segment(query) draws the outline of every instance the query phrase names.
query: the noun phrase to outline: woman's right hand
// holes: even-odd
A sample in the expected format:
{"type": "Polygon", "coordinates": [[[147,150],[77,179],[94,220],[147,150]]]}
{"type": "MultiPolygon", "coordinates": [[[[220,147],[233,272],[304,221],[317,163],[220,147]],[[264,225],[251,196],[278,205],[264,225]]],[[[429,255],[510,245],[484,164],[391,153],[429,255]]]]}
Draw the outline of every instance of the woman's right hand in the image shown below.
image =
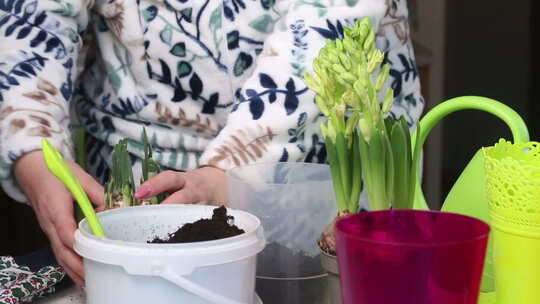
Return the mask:
{"type": "MultiPolygon", "coordinates": [[[[82,259],[73,249],[74,235],[76,228],[76,223],[74,215],[74,205],[72,196],[68,189],[50,172],[45,162],[42,151],[33,151],[20,158],[14,165],[14,173],[19,185],[27,196],[34,211],[41,227],[48,237],[55,255],[58,262],[77,285],[84,286],[84,273],[82,259]]],[[[88,196],[98,211],[104,210],[104,189],[98,182],[73,161],[65,160],[71,167],[88,196]]]]}

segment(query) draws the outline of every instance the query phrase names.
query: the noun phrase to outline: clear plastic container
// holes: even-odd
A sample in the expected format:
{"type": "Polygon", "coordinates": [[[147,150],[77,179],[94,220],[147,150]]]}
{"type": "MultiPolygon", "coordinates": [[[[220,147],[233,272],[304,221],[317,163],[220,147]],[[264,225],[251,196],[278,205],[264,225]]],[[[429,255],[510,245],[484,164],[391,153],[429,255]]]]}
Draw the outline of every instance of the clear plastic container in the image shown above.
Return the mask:
{"type": "Polygon", "coordinates": [[[321,267],[319,247],[317,241],[325,227],[337,215],[337,211],[330,170],[328,165],[308,163],[260,163],[233,168],[227,172],[229,183],[230,207],[247,211],[255,215],[260,219],[265,232],[267,245],[257,258],[257,274],[256,291],[265,304],[326,303],[326,273],[321,267]]]}

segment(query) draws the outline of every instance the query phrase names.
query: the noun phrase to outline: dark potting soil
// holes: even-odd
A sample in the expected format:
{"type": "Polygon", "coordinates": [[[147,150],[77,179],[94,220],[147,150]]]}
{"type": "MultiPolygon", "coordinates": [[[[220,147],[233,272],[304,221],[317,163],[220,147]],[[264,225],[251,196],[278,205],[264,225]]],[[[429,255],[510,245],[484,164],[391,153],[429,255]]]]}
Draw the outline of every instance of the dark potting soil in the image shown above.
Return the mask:
{"type": "Polygon", "coordinates": [[[195,222],[185,224],[176,231],[170,234],[164,239],[157,238],[147,243],[153,243],[157,244],[162,243],[182,243],[206,241],[215,240],[235,236],[246,232],[234,225],[234,217],[227,214],[227,209],[223,206],[213,209],[213,214],[211,219],[201,219],[195,222]]]}
{"type": "Polygon", "coordinates": [[[275,242],[270,242],[258,256],[258,260],[261,261],[258,265],[258,273],[264,276],[280,278],[295,278],[313,276],[319,275],[323,272],[319,256],[312,257],[308,255],[303,251],[299,250],[294,251],[285,246],[275,242]]]}
{"type": "Polygon", "coordinates": [[[326,289],[327,279],[320,276],[323,272],[319,256],[312,257],[306,254],[302,251],[294,251],[278,243],[273,242],[268,244],[258,257],[256,291],[265,304],[296,304],[300,303],[319,304],[323,304],[327,303],[326,289]]]}

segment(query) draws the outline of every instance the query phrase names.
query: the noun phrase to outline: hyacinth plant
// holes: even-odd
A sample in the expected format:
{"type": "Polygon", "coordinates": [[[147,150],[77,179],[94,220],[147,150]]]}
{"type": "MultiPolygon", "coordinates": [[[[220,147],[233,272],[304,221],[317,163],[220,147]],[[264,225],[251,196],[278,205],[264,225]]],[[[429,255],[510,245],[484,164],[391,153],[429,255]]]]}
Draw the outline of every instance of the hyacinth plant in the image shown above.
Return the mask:
{"type": "MultiPolygon", "coordinates": [[[[164,199],[164,193],[146,200],[136,199],[134,195],[135,187],[131,162],[127,147],[128,143],[128,139],[122,139],[114,147],[112,155],[112,164],[110,177],[106,187],[105,201],[106,209],[112,209],[140,205],[157,204],[164,199]]],[[[143,141],[144,157],[142,160],[142,171],[141,184],[161,171],[159,164],[152,159],[152,151],[145,130],[143,130],[143,141]]]]}
{"type": "MultiPolygon", "coordinates": [[[[141,179],[140,184],[142,184],[154,176],[160,173],[161,169],[160,165],[153,159],[152,154],[152,149],[147,137],[146,131],[144,128],[143,133],[143,141],[144,157],[142,160],[142,175],[141,179]]],[[[165,193],[161,193],[156,196],[149,198],[148,201],[143,201],[142,204],[157,204],[165,199],[165,193]]]]}
{"type": "Polygon", "coordinates": [[[360,193],[364,185],[371,210],[396,209],[412,208],[413,202],[416,171],[413,160],[419,153],[412,151],[409,127],[404,118],[395,119],[388,115],[394,99],[392,87],[384,89],[389,75],[390,68],[388,64],[383,65],[384,53],[375,47],[375,32],[368,17],[356,22],[353,27],[345,27],[343,38],[327,42],[313,63],[313,74],[304,74],[306,85],[316,92],[316,104],[327,120],[321,124],[321,132],[325,141],[339,213],[337,218],[327,227],[319,241],[320,248],[330,254],[335,254],[334,224],[339,217],[358,211],[360,193]]]}

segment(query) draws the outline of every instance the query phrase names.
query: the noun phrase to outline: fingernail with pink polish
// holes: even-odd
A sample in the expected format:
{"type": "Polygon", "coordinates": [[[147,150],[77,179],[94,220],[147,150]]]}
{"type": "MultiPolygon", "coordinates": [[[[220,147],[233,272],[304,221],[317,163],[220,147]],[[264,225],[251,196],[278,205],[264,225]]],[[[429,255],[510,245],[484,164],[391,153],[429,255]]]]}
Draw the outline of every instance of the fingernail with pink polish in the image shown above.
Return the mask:
{"type": "Polygon", "coordinates": [[[150,191],[147,187],[141,186],[134,194],[136,198],[145,198],[150,192],[150,191]]]}

